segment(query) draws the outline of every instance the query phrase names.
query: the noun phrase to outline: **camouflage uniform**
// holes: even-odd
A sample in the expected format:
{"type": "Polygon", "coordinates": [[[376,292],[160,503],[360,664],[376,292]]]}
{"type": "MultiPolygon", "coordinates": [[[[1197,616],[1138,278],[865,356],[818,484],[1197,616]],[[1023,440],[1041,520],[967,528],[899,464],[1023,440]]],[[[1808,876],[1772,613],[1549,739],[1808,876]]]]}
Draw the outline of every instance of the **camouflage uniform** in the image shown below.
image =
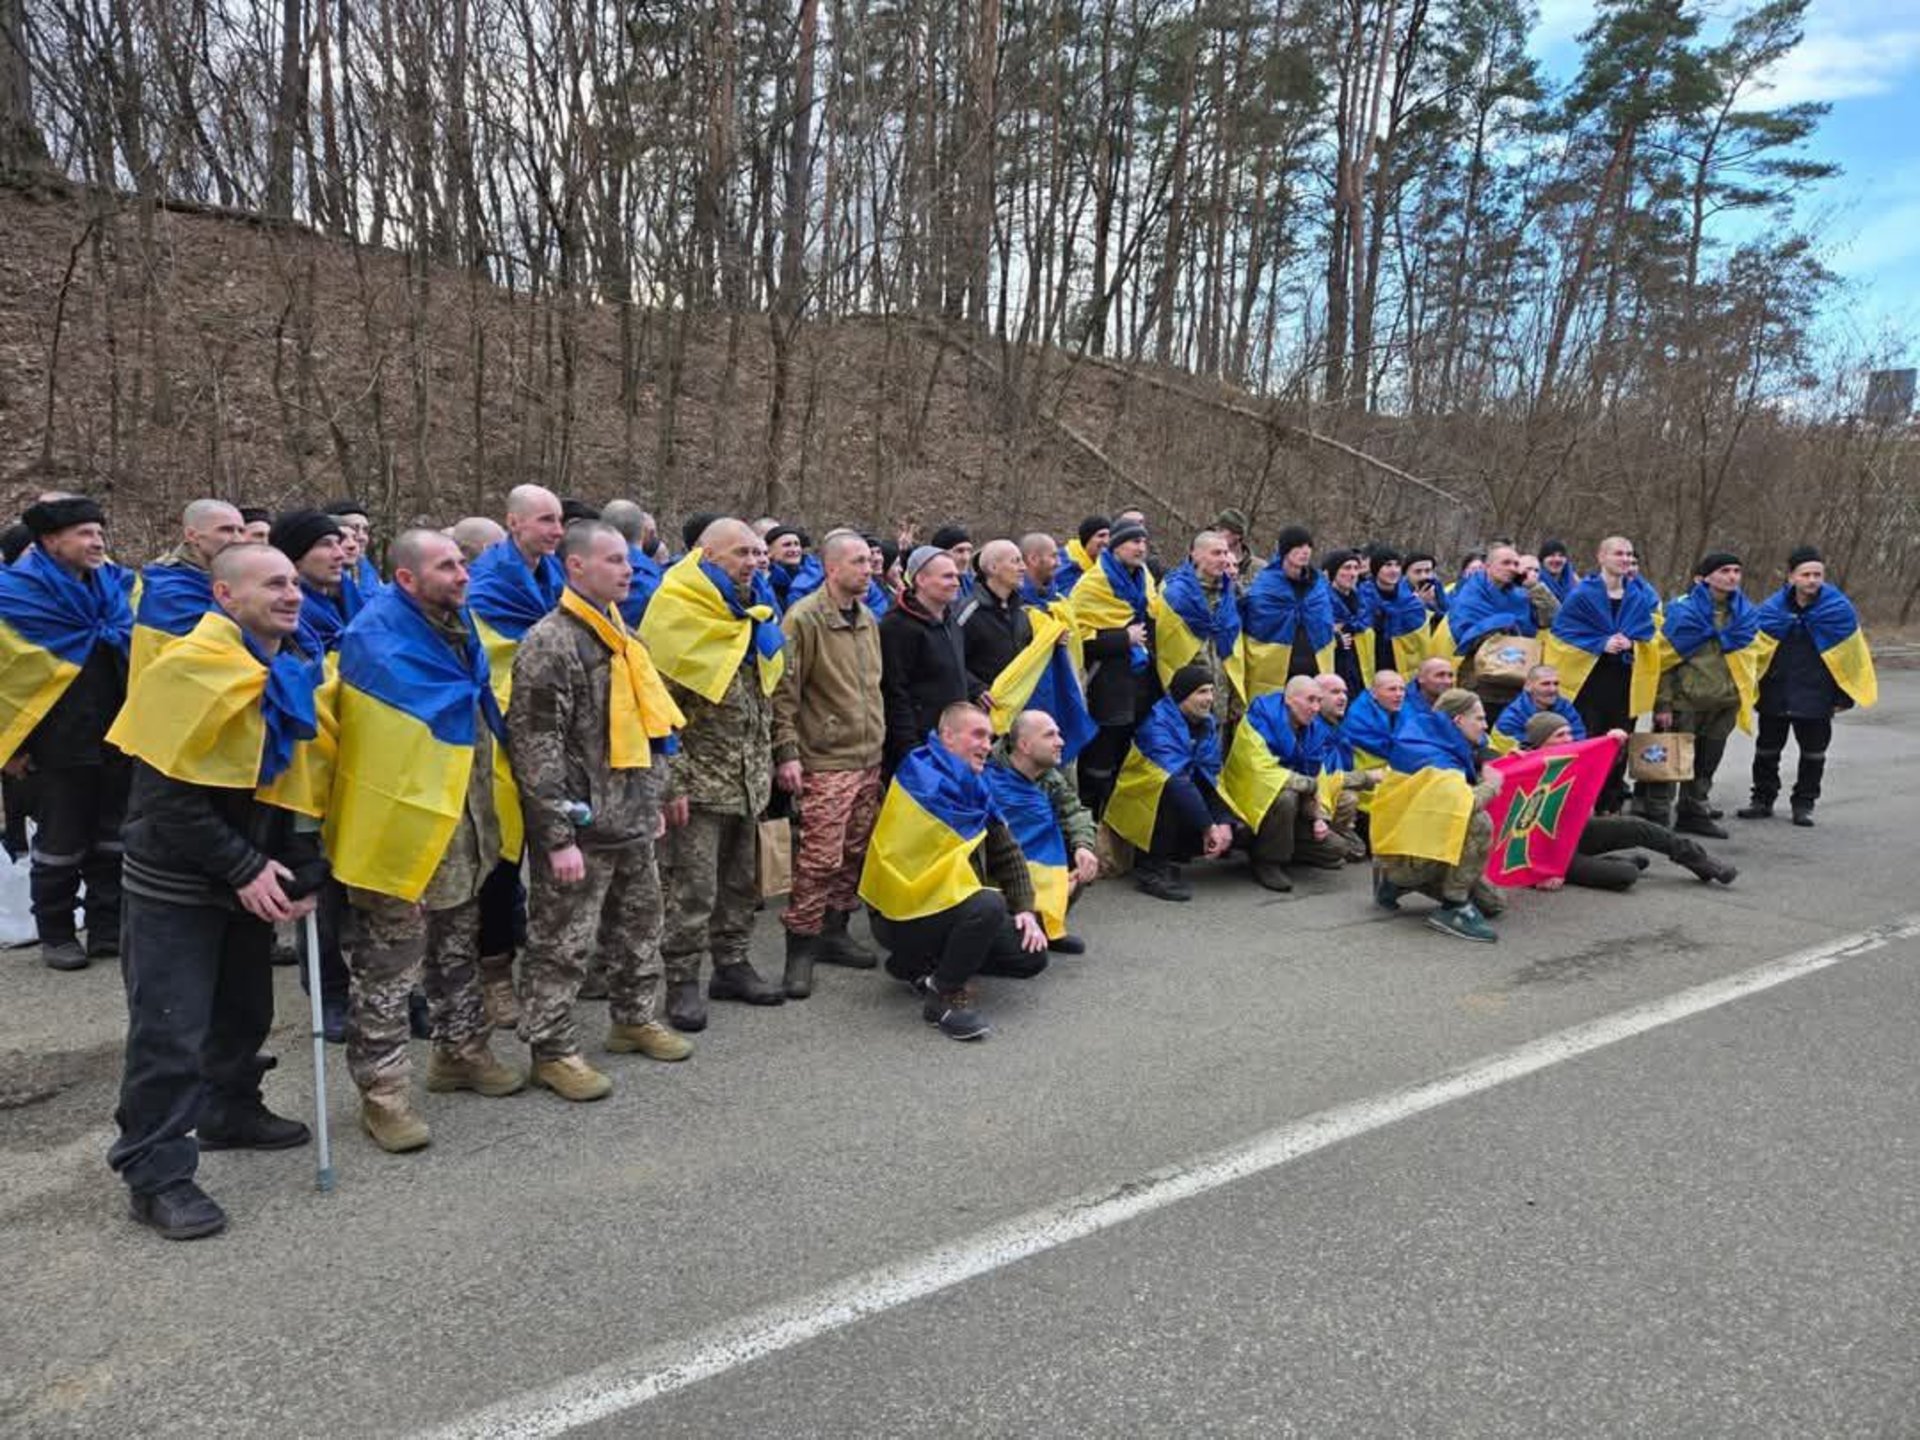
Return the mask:
{"type": "Polygon", "coordinates": [[[660,753],[649,768],[612,768],[609,758],[609,650],[590,628],[562,608],[528,629],[514,659],[509,741],[532,853],[527,946],[522,964],[520,1033],[538,1062],[559,1059],[580,1051],[574,1008],[590,959],[604,962],[612,1021],[634,1027],[652,1022],[660,986],[661,897],[654,842],[670,762],[660,753]],[[553,880],[549,856],[577,843],[585,860],[585,880],[564,888],[553,880]],[[577,828],[563,809],[567,801],[584,801],[593,811],[589,824],[577,828]]]}
{"type": "Polygon", "coordinates": [[[664,846],[664,880],[667,896],[663,959],[668,984],[698,981],[703,958],[710,955],[716,966],[747,962],[757,897],[757,819],[769,803],[771,786],[771,701],[763,694],[751,646],[717,705],[670,680],[666,683],[687,720],[668,790],[668,798],[686,798],[690,805],[689,824],[668,832],[664,846]]]}
{"type": "Polygon", "coordinates": [[[1378,855],[1383,877],[1403,890],[1419,891],[1451,906],[1474,899],[1489,915],[1505,908],[1497,889],[1483,879],[1495,835],[1487,807],[1497,792],[1497,780],[1485,777],[1473,787],[1474,806],[1460,856],[1453,866],[1420,857],[1378,855]]]}
{"type": "MultiPolygon", "coordinates": [[[[408,998],[417,980],[425,990],[434,1045],[455,1052],[485,1040],[491,1028],[484,1010],[478,972],[479,892],[500,854],[501,835],[492,795],[494,740],[484,722],[479,724],[463,811],[445,851],[418,903],[354,887],[348,890],[355,923],[348,958],[351,987],[347,1059],[352,1078],[363,1091],[405,1085],[410,1072],[408,998]]],[[[466,635],[440,626],[450,637],[466,635]]]]}

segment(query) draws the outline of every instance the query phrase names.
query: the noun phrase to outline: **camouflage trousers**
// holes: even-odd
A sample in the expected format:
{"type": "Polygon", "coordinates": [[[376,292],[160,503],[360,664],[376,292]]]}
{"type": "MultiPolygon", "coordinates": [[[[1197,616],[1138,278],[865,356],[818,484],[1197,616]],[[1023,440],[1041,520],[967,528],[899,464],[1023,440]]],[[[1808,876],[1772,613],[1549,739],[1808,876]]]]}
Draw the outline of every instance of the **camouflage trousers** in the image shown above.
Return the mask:
{"type": "Polygon", "coordinates": [[[857,886],[882,794],[878,767],[865,770],[806,772],[799,802],[799,838],[793,866],[792,890],[784,916],[785,927],[795,934],[819,936],[828,910],[850,912],[858,907],[857,886]]]}
{"type": "Polygon", "coordinates": [[[349,890],[354,920],[347,959],[350,982],[350,1015],[346,1057],[353,1080],[362,1091],[405,1085],[410,1074],[408,997],[417,981],[425,991],[433,1044],[454,1051],[486,1038],[490,1029],[482,1000],[477,965],[479,915],[477,899],[439,910],[360,890],[349,890]]]}
{"type": "Polygon", "coordinates": [[[746,962],[758,897],[757,874],[757,822],[752,816],[693,808],[687,825],[669,830],[663,848],[663,879],[666,895],[662,959],[668,984],[699,980],[704,959],[710,956],[715,966],[746,962]]]}
{"type": "Polygon", "coordinates": [[[1320,841],[1314,838],[1313,827],[1318,811],[1306,803],[1310,798],[1291,791],[1284,791],[1275,798],[1254,838],[1250,851],[1252,858],[1264,864],[1287,865],[1297,864],[1314,865],[1346,860],[1347,845],[1336,831],[1320,841]]]}
{"type": "Polygon", "coordinates": [[[545,856],[531,859],[527,943],[522,959],[520,1037],[528,1044],[536,1061],[559,1059],[580,1051],[574,1006],[591,960],[605,970],[611,1019],[615,1024],[642,1025],[653,1021],[662,972],[660,949],[662,899],[653,841],[645,840],[612,849],[583,849],[585,880],[565,887],[556,884],[545,856]]]}
{"type": "Polygon", "coordinates": [[[1494,835],[1491,821],[1486,809],[1475,806],[1459,859],[1451,865],[1421,857],[1378,855],[1383,874],[1388,881],[1404,890],[1420,891],[1446,904],[1461,904],[1473,897],[1477,886],[1484,889],[1483,877],[1489,860],[1494,835]]]}

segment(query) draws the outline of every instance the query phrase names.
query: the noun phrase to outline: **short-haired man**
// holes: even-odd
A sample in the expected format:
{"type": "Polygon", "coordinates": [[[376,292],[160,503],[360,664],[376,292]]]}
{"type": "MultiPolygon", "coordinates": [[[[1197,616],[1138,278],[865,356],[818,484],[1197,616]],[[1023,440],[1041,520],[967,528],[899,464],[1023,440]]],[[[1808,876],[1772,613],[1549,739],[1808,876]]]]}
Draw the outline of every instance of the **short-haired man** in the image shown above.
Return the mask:
{"type": "Polygon", "coordinates": [[[1511,544],[1497,543],[1490,546],[1483,562],[1470,571],[1463,568],[1462,577],[1448,601],[1446,625],[1455,652],[1465,661],[1466,686],[1481,696],[1487,714],[1497,721],[1499,711],[1516,697],[1524,680],[1482,674],[1478,661],[1488,642],[1502,635],[1532,639],[1551,625],[1560,605],[1551,592],[1536,580],[1530,587],[1521,582],[1519,554],[1511,544]]]}
{"type": "Polygon", "coordinates": [[[270,543],[272,514],[266,507],[243,506],[238,508],[243,522],[243,537],[248,543],[265,544],[270,543]]]}
{"type": "Polygon", "coordinates": [[[1417,710],[1430,710],[1446,691],[1456,687],[1456,669],[1454,660],[1448,655],[1433,655],[1424,659],[1416,670],[1414,687],[1406,692],[1406,702],[1417,710]]]}
{"type": "Polygon", "coordinates": [[[1230,809],[1219,791],[1222,757],[1217,724],[1212,713],[1216,694],[1208,668],[1194,663],[1175,673],[1165,695],[1136,729],[1104,820],[1137,850],[1134,873],[1137,889],[1157,899],[1184,903],[1193,897],[1179,866],[1199,855],[1211,860],[1226,854],[1233,840],[1230,809]]]}
{"type": "Polygon", "coordinates": [[[1008,664],[1032,641],[1033,630],[1020,590],[1026,574],[1020,549],[1009,539],[988,540],[975,557],[980,582],[961,606],[958,619],[971,689],[987,692],[1008,664]]]}
{"type": "Polygon", "coordinates": [[[1168,572],[1161,584],[1154,616],[1155,660],[1163,686],[1186,663],[1203,663],[1212,674],[1216,697],[1215,715],[1224,728],[1237,720],[1246,703],[1245,652],[1240,643],[1242,626],[1239,597],[1231,577],[1233,554],[1223,534],[1208,530],[1195,534],[1186,561],[1168,572]]]}
{"type": "Polygon", "coordinates": [[[960,525],[950,524],[939,527],[928,541],[935,549],[944,551],[953,558],[959,575],[959,599],[963,602],[971,598],[975,587],[976,575],[974,566],[975,548],[968,531],[960,525]]]}
{"type": "Polygon", "coordinates": [[[129,682],[172,641],[190,632],[214,605],[209,570],[212,561],[225,547],[242,541],[246,529],[239,510],[226,502],[205,497],[189,503],[182,512],[182,541],[143,569],[140,600],[130,649],[129,682]]]}
{"type": "Polygon", "coordinates": [[[602,508],[601,519],[620,533],[627,543],[632,575],[627,597],[618,607],[629,629],[637,632],[644,617],[646,605],[659,586],[664,571],[653,555],[659,543],[656,523],[653,516],[631,500],[615,499],[602,508]]]}
{"type": "Polygon", "coordinates": [[[1665,646],[1679,662],[1662,670],[1654,708],[1654,728],[1687,732],[1694,736],[1693,779],[1678,785],[1644,785],[1640,792],[1640,809],[1651,818],[1685,833],[1727,839],[1711,801],[1712,783],[1742,708],[1741,684],[1732,667],[1749,665],[1752,656],[1746,653],[1758,635],[1758,611],[1742,593],[1743,568],[1738,555],[1721,550],[1701,557],[1690,592],[1664,606],[1661,628],[1665,646]],[[1677,788],[1678,814],[1673,813],[1677,788]]]}
{"type": "Polygon", "coordinates": [[[1035,912],[1031,878],[1021,849],[998,810],[983,772],[994,744],[991,722],[979,707],[961,701],[944,710],[930,739],[910,753],[896,769],[863,866],[861,894],[872,909],[875,935],[888,950],[887,971],[924,995],[922,1017],[954,1040],[978,1040],[991,1031],[975,1008],[971,982],[979,974],[1029,978],[1047,967],[1047,936],[1035,912]]]}
{"type": "Polygon", "coordinates": [[[1286,892],[1294,888],[1287,869],[1297,863],[1330,870],[1343,868],[1348,858],[1345,844],[1333,835],[1317,794],[1321,774],[1338,768],[1331,730],[1321,718],[1322,692],[1314,677],[1293,677],[1282,692],[1263,695],[1253,703],[1236,735],[1221,786],[1222,794],[1251,833],[1248,844],[1254,881],[1271,891],[1286,892]]]}
{"type": "Polygon", "coordinates": [[[1291,525],[1279,532],[1273,562],[1264,569],[1249,594],[1242,616],[1250,646],[1248,661],[1250,688],[1255,695],[1282,689],[1288,679],[1297,676],[1313,677],[1333,664],[1336,639],[1334,603],[1328,578],[1315,564],[1312,534],[1303,526],[1291,525]]]}
{"type": "Polygon", "coordinates": [[[347,563],[346,580],[359,592],[359,600],[363,603],[379,591],[384,585],[371,553],[373,541],[368,508],[361,502],[347,496],[327,502],[323,509],[340,524],[347,563]]]}
{"type": "Polygon", "coordinates": [[[573,1102],[602,1098],[613,1082],[581,1057],[574,1007],[590,960],[603,961],[611,1009],[607,1050],[675,1062],[692,1054],[692,1044],[654,1019],[661,983],[662,900],[655,850],[674,728],[682,717],[660,684],[645,648],[618,616],[631,576],[626,537],[603,521],[580,521],[569,527],[559,552],[568,583],[557,608],[527,629],[514,658],[514,703],[508,714],[509,744],[533,856],[519,1028],[533,1055],[532,1081],[573,1102]]]}
{"type": "MultiPolygon", "coordinates": [[[[1320,720],[1329,734],[1322,761],[1322,775],[1339,777],[1331,810],[1325,817],[1331,833],[1329,838],[1338,842],[1350,863],[1367,859],[1368,849],[1361,822],[1361,801],[1385,771],[1384,761],[1370,767],[1359,764],[1356,748],[1346,725],[1351,700],[1345,679],[1331,672],[1315,678],[1321,698],[1320,720]]],[[[1322,794],[1322,811],[1327,811],[1322,794]]]]}
{"type": "Polygon", "coordinates": [[[1048,949],[1065,954],[1085,954],[1085,941],[1065,928],[1067,906],[1098,877],[1097,822],[1080,801],[1075,786],[1062,767],[1065,740],[1055,718],[1043,711],[1027,710],[1015,716],[995,750],[986,773],[1000,807],[1021,846],[1034,881],[1038,911],[1048,935],[1048,949]]]}
{"type": "Polygon", "coordinates": [[[1163,692],[1154,661],[1154,612],[1157,607],[1158,586],[1146,565],[1148,538],[1143,525],[1116,522],[1093,567],[1075,586],[1073,611],[1086,665],[1087,708],[1100,729],[1077,758],[1078,778],[1082,799],[1097,816],[1101,814],[1130,749],[1136,727],[1151,710],[1163,692]]]}
{"type": "Polygon", "coordinates": [[[816,962],[871,969],[878,959],[849,935],[849,919],[858,906],[858,880],[879,805],[886,722],[881,686],[882,658],[878,622],[864,601],[871,583],[871,548],[862,535],[844,529],[827,535],[820,550],[826,579],[820,588],[796,603],[782,621],[786,650],[785,671],[773,698],[773,755],[776,785],[796,800],[799,828],[790,896],[783,917],[786,940],[784,988],[790,999],[805,999],[811,992],[816,962]]]}
{"type": "Polygon", "coordinates": [[[269,790],[294,764],[296,747],[317,735],[315,691],[324,669],[293,648],[302,596],[293,563],[270,546],[242,543],[220,549],[210,564],[214,611],[202,616],[190,637],[167,649],[134,684],[113,736],[133,756],[125,861],[127,1040],[110,1165],[129,1187],[132,1217],[170,1239],[193,1239],[225,1228],[226,1213],[194,1183],[200,1150],[279,1149],[306,1143],[307,1126],[268,1111],[260,1089],[267,1062],[259,1054],[273,1023],[272,955],[274,923],[297,919],[312,908],[312,872],[325,870],[317,845],[269,790]],[[231,776],[209,761],[225,749],[258,752],[257,772],[231,776]],[[160,743],[161,732],[212,741],[190,747],[160,743]]]}
{"type": "Polygon", "coordinates": [[[961,576],[955,558],[946,550],[928,545],[915,548],[907,561],[907,591],[880,621],[879,636],[882,654],[881,680],[887,729],[882,772],[887,775],[908,754],[921,745],[947,705],[983,696],[986,686],[972,680],[966,667],[964,639],[957,623],[961,576]]]}
{"type": "Polygon", "coordinates": [[[1052,535],[1038,531],[1024,535],[1018,545],[1025,572],[1020,587],[1021,600],[1029,607],[1049,611],[1066,598],[1058,583],[1061,560],[1058,546],[1052,535]]]}
{"type": "Polygon", "coordinates": [[[457,544],[464,559],[470,566],[484,552],[506,538],[506,531],[499,522],[484,516],[468,516],[454,523],[446,532],[457,544]]]}
{"type": "MultiPolygon", "coordinates": [[[[1651,712],[1656,700],[1660,664],[1656,627],[1661,601],[1652,585],[1637,575],[1633,543],[1623,536],[1610,536],[1597,547],[1598,571],[1579,582],[1559,608],[1545,642],[1545,658],[1559,666],[1588,735],[1619,729],[1631,734],[1640,715],[1651,712]]],[[[1623,749],[1595,806],[1601,814],[1618,813],[1624,800],[1626,757],[1623,749]]]]}
{"type": "Polygon", "coordinates": [[[1588,731],[1577,708],[1561,694],[1559,670],[1551,664],[1539,664],[1529,668],[1522,694],[1504,708],[1488,740],[1496,751],[1507,754],[1518,748],[1528,723],[1536,714],[1554,714],[1566,720],[1575,740],[1587,739],[1588,731]]]}

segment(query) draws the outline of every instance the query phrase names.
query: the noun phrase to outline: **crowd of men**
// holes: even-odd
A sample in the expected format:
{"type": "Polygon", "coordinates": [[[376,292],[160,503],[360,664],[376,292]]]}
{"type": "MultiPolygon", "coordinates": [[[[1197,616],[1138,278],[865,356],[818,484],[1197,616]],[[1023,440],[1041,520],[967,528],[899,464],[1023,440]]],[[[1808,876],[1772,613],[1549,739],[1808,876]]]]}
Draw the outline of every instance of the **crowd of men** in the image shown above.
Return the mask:
{"type": "Polygon", "coordinates": [[[1378,544],[1326,550],[1291,525],[1262,562],[1239,512],[1223,510],[1171,565],[1154,554],[1141,512],[1086,517],[1064,545],[1043,531],[984,542],[949,524],[923,542],[713,514],[689,516],[672,546],[637,502],[585,505],[529,484],[509,494],[504,515],[392,535],[377,567],[367,508],[347,498],[270,517],[207,498],[185,507],[179,543],[136,573],[111,561],[102,507],[81,495],[44,494],[0,542],[0,738],[10,848],[26,845],[42,958],[56,970],[119,957],[130,1016],[112,1165],[129,1188],[132,1216],[172,1239],[214,1233],[227,1216],[194,1182],[200,1149],[300,1146],[309,1132],[262,1101],[276,931],[313,920],[328,1037],[343,1041],[366,1135],[392,1153],[429,1144],[408,1042],[428,1040],[425,1090],[503,1097],[531,1084],[582,1103],[613,1089],[581,1030],[581,998],[608,1000],[600,1051],[683,1061],[717,1001],[772,1006],[809,997],[820,965],[885,970],[949,1038],[986,1036],[975,980],[1039,975],[1052,953],[1084,953],[1068,910],[1104,874],[1169,903],[1194,898],[1189,868],[1245,853],[1244,875],[1268,891],[1372,861],[1372,901],[1390,911],[1418,893],[1441,934],[1488,943],[1508,897],[1486,878],[1502,753],[1610,735],[1621,752],[1564,880],[1614,890],[1635,883],[1651,850],[1712,883],[1736,878],[1700,841],[1727,837],[1713,784],[1732,728],[1758,725],[1746,819],[1774,815],[1787,739],[1799,747],[1790,818],[1812,826],[1836,712],[1874,700],[1872,663],[1855,612],[1810,546],[1788,555],[1785,582],[1755,604],[1738,555],[1713,552],[1666,598],[1642,575],[1630,540],[1606,537],[1584,576],[1557,540],[1528,555],[1497,539],[1441,581],[1434,554],[1378,544]],[[782,975],[762,976],[749,959],[769,827],[793,837],[782,975]],[[1630,785],[1624,742],[1641,725],[1694,737],[1691,779],[1630,785]],[[1445,846],[1400,844],[1388,811],[1431,778],[1459,805],[1445,846]],[[525,1065],[494,1047],[508,1033],[526,1047],[525,1065]]]}

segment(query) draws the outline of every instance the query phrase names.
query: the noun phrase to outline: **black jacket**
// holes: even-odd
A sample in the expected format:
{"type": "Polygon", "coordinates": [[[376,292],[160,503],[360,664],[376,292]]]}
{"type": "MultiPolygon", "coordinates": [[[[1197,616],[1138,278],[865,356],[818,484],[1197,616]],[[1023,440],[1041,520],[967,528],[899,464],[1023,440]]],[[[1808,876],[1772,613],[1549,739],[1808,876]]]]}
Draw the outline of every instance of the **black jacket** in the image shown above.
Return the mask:
{"type": "Polygon", "coordinates": [[[1829,719],[1848,700],[1820,655],[1806,626],[1797,624],[1781,642],[1760,684],[1757,710],[1763,715],[1811,719],[1829,719]]]}
{"type": "Polygon", "coordinates": [[[948,617],[935,621],[916,607],[910,597],[888,610],[878,625],[883,667],[881,680],[886,730],[882,770],[889,776],[905,756],[925,740],[947,705],[981,696],[986,686],[971,682],[966,668],[962,635],[949,607],[948,617]]]}
{"type": "Polygon", "coordinates": [[[194,785],[172,779],[142,761],[135,761],[124,832],[123,880],[126,890],[150,899],[177,904],[240,908],[235,892],[253,880],[272,858],[296,871],[315,866],[320,857],[319,835],[312,832],[296,833],[293,813],[257,801],[252,791],[194,785]]]}
{"type": "Polygon", "coordinates": [[[1156,704],[1162,693],[1153,656],[1156,643],[1152,619],[1146,621],[1148,662],[1142,670],[1135,671],[1131,666],[1130,645],[1125,627],[1095,631],[1083,646],[1086,668],[1086,696],[1091,717],[1101,726],[1125,726],[1137,723],[1156,704]]]}
{"type": "Polygon", "coordinates": [[[82,668],[27,739],[23,747],[38,769],[99,765],[120,759],[119,752],[103,740],[124,702],[127,688],[128,656],[110,644],[96,643],[82,668]]]}
{"type": "Polygon", "coordinates": [[[1005,667],[1032,639],[1032,623],[1018,592],[1003,603],[983,581],[961,611],[960,624],[963,638],[966,668],[973,683],[984,689],[989,688],[1005,667]]]}

